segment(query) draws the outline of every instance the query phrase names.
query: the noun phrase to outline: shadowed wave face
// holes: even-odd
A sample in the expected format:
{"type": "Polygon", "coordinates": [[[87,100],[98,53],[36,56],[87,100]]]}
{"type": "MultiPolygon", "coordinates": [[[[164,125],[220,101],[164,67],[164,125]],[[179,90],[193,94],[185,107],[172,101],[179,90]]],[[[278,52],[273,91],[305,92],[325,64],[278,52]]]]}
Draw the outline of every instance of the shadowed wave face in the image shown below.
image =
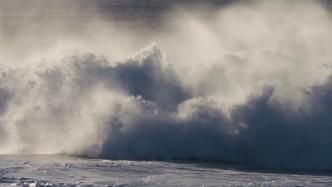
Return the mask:
{"type": "MultiPolygon", "coordinates": [[[[0,22],[0,41],[13,41],[6,45],[0,43],[0,62],[1,66],[0,87],[0,154],[65,154],[114,159],[153,160],[195,159],[237,163],[259,168],[331,170],[332,120],[332,50],[331,46],[332,22],[330,11],[314,1],[239,2],[211,9],[202,5],[188,8],[182,4],[176,8],[155,2],[161,7],[166,6],[157,21],[163,20],[163,29],[154,29],[145,23],[152,19],[150,15],[143,15],[139,28],[134,23],[122,24],[123,20],[110,13],[116,21],[105,19],[105,10],[119,8],[119,1],[113,3],[99,1],[95,4],[85,1],[73,1],[70,5],[65,2],[45,3],[38,1],[24,6],[18,1],[5,1],[1,7],[12,7],[14,13],[2,10],[0,22]],[[47,17],[43,17],[45,7],[54,8],[47,17]],[[87,4],[91,5],[83,12],[78,11],[87,4]],[[22,21],[11,22],[18,17],[25,17],[22,21]],[[45,28],[36,36],[34,31],[45,28]]],[[[130,3],[125,6],[144,6],[130,3]]]]}

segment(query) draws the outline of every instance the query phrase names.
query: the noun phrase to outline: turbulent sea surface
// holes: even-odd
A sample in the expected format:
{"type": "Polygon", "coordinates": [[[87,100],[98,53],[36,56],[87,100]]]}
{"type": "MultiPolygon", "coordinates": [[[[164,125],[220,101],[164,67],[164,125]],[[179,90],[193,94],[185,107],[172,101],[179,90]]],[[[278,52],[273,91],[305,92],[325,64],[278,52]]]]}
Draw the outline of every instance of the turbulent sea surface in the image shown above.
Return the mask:
{"type": "Polygon", "coordinates": [[[200,162],[171,162],[149,161],[133,161],[115,160],[87,159],[74,157],[51,155],[2,155],[0,158],[0,186],[123,186],[191,186],[200,186],[204,187],[221,186],[289,186],[295,187],[304,186],[328,186],[332,185],[332,177],[327,174],[317,174],[313,175],[307,174],[294,174],[290,173],[286,174],[274,171],[270,172],[255,170],[247,170],[239,166],[235,166],[200,162]]]}

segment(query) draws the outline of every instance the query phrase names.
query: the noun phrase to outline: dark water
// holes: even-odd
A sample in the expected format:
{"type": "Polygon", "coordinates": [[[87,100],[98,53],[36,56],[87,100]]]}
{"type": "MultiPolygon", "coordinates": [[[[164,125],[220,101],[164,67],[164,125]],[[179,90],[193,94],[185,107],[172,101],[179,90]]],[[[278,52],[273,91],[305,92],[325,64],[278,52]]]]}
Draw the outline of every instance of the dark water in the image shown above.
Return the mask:
{"type": "Polygon", "coordinates": [[[17,0],[13,1],[4,0],[6,1],[1,2],[0,11],[2,12],[0,26],[3,25],[2,32],[9,29],[17,27],[23,24],[29,27],[31,25],[36,25],[43,27],[38,24],[47,25],[61,25],[64,21],[68,23],[66,26],[68,29],[78,27],[79,30],[81,24],[82,25],[93,22],[93,18],[100,17],[105,20],[120,23],[127,26],[142,27],[146,27],[152,29],[156,29],[162,26],[164,22],[164,18],[168,15],[170,11],[179,8],[185,8],[202,6],[214,9],[226,6],[239,1],[240,0],[97,0],[93,1],[85,0],[74,0],[69,2],[64,0],[59,0],[55,2],[38,0],[28,1],[17,0]]]}

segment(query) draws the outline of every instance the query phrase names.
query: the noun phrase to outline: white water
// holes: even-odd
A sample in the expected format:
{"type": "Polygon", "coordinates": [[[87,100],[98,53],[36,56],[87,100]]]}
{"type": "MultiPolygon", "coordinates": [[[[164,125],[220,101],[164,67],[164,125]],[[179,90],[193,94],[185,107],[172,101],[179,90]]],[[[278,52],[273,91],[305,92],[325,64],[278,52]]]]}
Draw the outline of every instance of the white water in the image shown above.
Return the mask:
{"type": "Polygon", "coordinates": [[[0,154],[63,154],[122,159],[165,160],[193,158],[241,163],[256,167],[284,169],[332,169],[330,145],[331,141],[331,88],[330,71],[332,52],[330,47],[332,28],[330,12],[321,5],[312,1],[286,1],[242,3],[211,10],[207,7],[168,9],[158,28],[146,28],[144,23],[138,27],[119,24],[122,20],[107,21],[96,6],[84,12],[79,10],[83,4],[75,1],[69,4],[63,2],[53,3],[36,2],[39,6],[13,1],[3,1],[1,5],[1,28],[0,61],[2,66],[0,84],[0,135],[0,154]],[[45,13],[44,8],[50,8],[51,12],[45,13]],[[6,11],[9,6],[12,11],[6,11]]]}
{"type": "Polygon", "coordinates": [[[239,167],[233,169],[227,165],[218,165],[209,163],[171,162],[116,161],[102,160],[90,160],[63,156],[39,155],[41,156],[25,155],[8,155],[6,156],[0,156],[1,160],[0,165],[0,186],[100,186],[198,186],[261,186],[265,187],[306,186],[330,186],[332,181],[330,176],[319,175],[279,173],[267,172],[266,171],[244,170],[239,167]]]}

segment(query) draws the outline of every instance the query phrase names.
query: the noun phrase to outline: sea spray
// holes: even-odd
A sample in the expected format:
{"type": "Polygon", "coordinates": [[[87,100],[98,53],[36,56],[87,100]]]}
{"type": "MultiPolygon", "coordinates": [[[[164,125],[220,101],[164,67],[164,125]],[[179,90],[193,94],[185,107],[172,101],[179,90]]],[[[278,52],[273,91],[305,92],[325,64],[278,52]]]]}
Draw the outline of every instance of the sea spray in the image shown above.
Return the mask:
{"type": "MultiPolygon", "coordinates": [[[[270,2],[255,1],[251,3],[238,3],[210,12],[200,11],[203,15],[197,15],[195,10],[178,9],[164,19],[172,26],[164,31],[153,30],[148,33],[126,28],[119,28],[105,20],[94,10],[90,21],[83,22],[81,17],[69,16],[74,19],[59,19],[59,27],[33,17],[35,26],[44,26],[54,35],[41,31],[40,39],[33,34],[33,25],[28,25],[26,30],[22,29],[25,23],[18,23],[1,31],[1,41],[7,41],[16,36],[15,40],[7,45],[1,44],[0,113],[0,153],[59,154],[81,155],[98,158],[152,160],[198,159],[246,164],[255,167],[286,169],[332,169],[330,146],[332,142],[331,133],[331,62],[332,52],[330,47],[332,28],[330,12],[317,3],[310,1],[295,1],[291,3],[286,1],[270,2]],[[72,22],[83,30],[79,33],[62,28],[72,22]],[[15,31],[12,35],[7,32],[10,28],[15,31]],[[150,43],[147,47],[139,48],[150,43]]],[[[15,16],[2,11],[1,27],[15,16]]]]}

